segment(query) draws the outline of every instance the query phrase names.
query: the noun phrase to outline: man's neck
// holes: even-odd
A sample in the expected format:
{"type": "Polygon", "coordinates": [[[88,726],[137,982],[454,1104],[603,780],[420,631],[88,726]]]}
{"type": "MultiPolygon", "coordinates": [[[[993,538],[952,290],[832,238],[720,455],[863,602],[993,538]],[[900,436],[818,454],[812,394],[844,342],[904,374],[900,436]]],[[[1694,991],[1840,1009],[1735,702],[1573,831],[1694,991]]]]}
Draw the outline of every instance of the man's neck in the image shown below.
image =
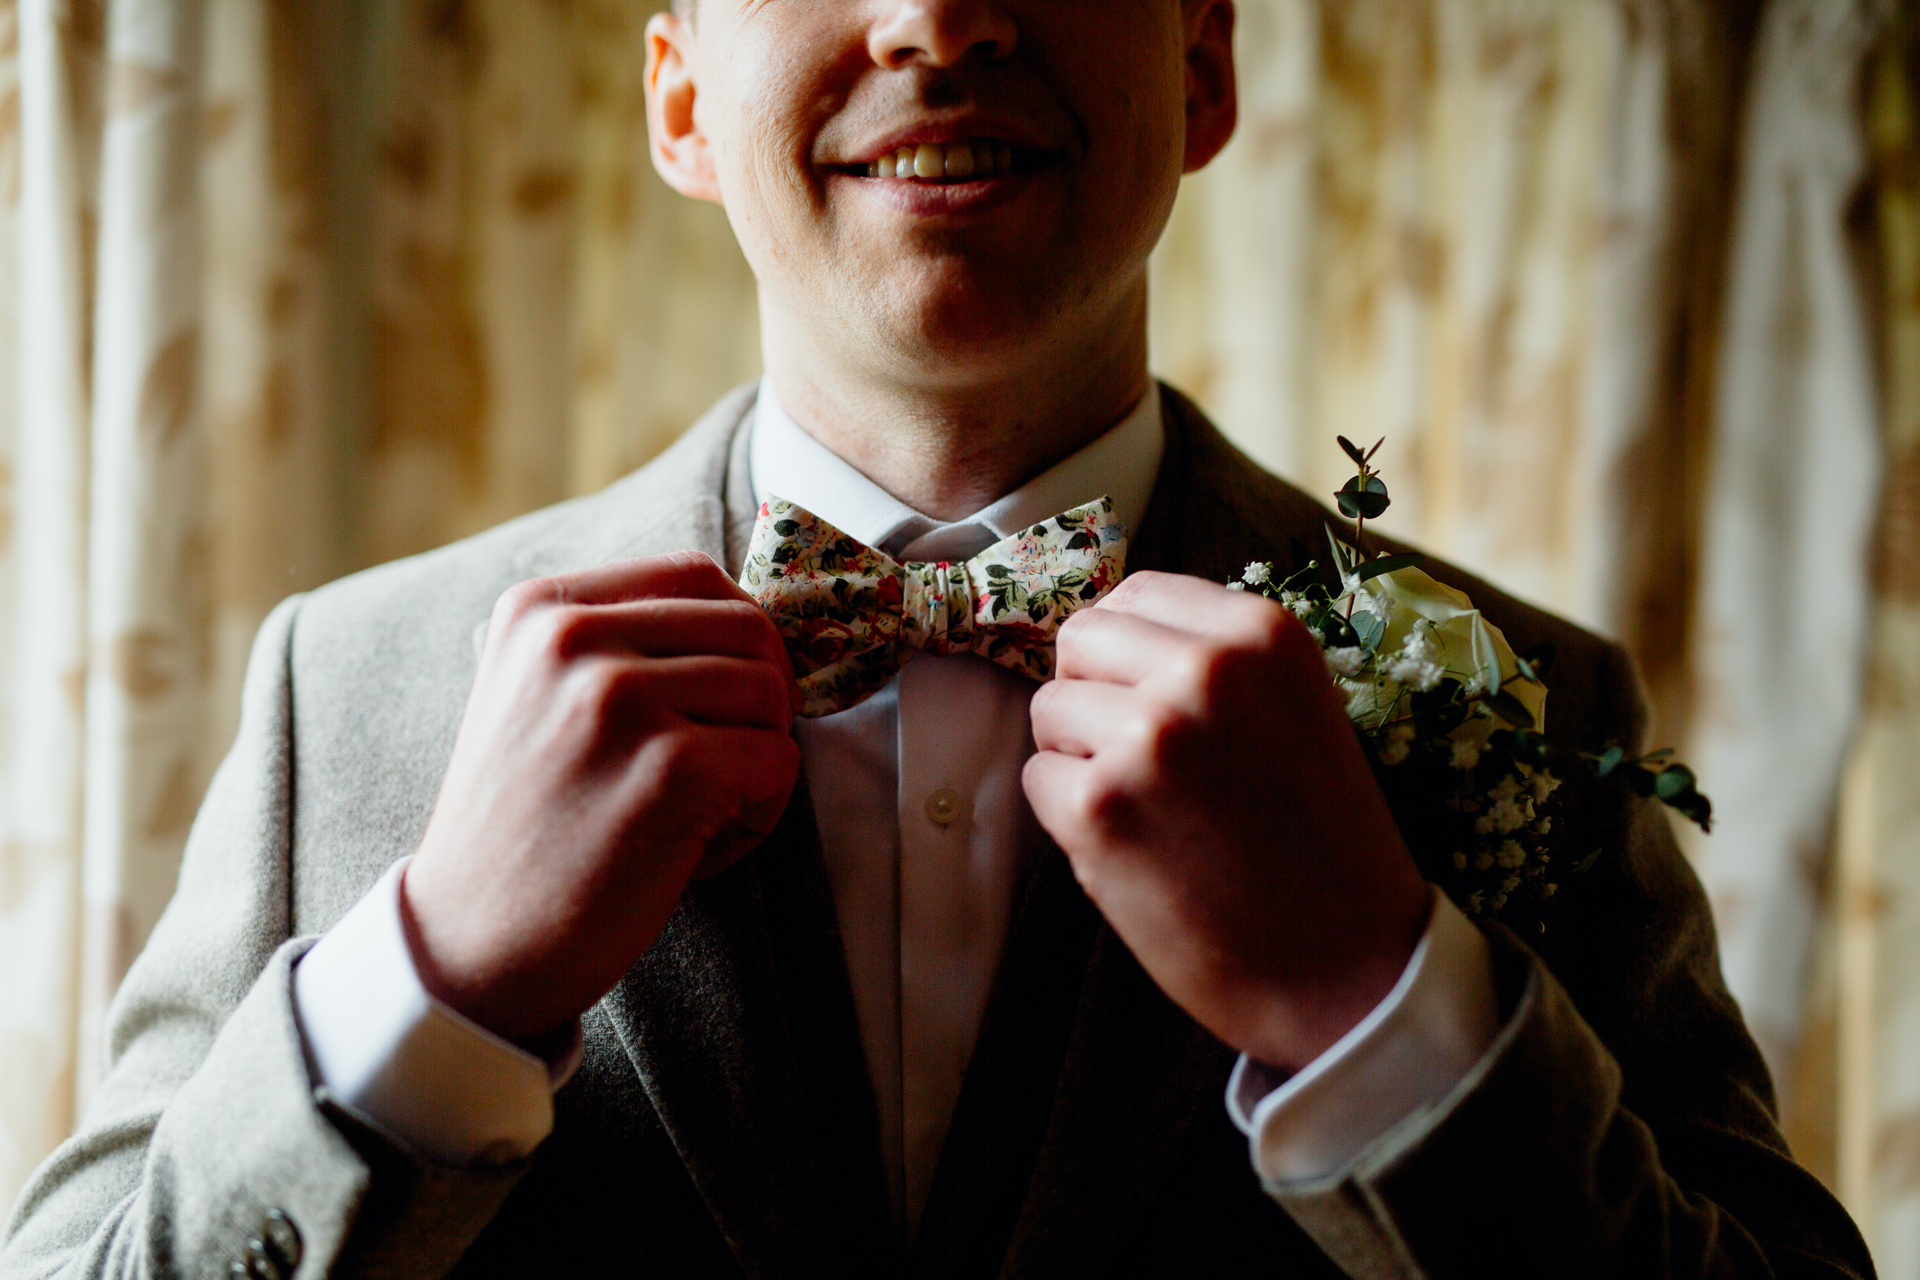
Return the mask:
{"type": "Polygon", "coordinates": [[[781,341],[770,327],[766,347],[768,374],[783,407],[804,430],[906,505],[936,520],[958,519],[984,507],[1092,442],[1126,416],[1148,390],[1144,298],[1121,322],[1098,333],[1073,336],[1053,351],[1019,352],[1000,362],[976,360],[962,373],[930,351],[922,366],[950,371],[938,377],[874,367],[874,362],[848,360],[807,340],[781,341]]]}

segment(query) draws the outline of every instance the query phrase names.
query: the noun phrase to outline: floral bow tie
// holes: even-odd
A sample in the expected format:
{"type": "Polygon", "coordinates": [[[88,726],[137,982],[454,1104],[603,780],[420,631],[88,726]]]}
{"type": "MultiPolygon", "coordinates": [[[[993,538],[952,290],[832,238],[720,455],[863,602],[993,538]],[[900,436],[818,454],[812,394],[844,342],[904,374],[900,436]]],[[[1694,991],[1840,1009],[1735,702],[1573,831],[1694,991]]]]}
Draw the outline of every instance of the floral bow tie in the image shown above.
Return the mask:
{"type": "Polygon", "coordinates": [[[919,649],[934,654],[972,652],[1043,682],[1054,670],[1054,631],[1071,612],[1098,599],[1120,581],[1124,568],[1126,531],[1105,496],[1005,538],[965,562],[897,562],[792,503],[774,497],[761,506],[740,584],[770,613],[786,644],[804,697],[803,717],[812,718],[851,708],[878,691],[919,649]]]}

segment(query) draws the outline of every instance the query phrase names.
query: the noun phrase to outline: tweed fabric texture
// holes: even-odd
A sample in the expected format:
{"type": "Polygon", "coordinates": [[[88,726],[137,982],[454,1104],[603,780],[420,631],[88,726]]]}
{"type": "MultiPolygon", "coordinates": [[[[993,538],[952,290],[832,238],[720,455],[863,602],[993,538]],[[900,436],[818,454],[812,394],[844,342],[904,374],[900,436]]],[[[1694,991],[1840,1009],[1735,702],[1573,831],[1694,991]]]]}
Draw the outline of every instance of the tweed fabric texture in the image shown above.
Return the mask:
{"type": "MultiPolygon", "coordinates": [[[[291,1007],[291,962],[421,837],[476,668],[475,639],[500,591],[520,580],[638,555],[700,548],[738,573],[756,513],[741,427],[752,397],[731,396],[656,463],[598,495],[552,508],[446,549],[349,578],[284,605],[259,635],[240,736],[193,830],[178,893],[114,1005],[111,1074],[78,1133],[35,1175],[7,1228],[0,1278],[225,1275],[264,1209],[284,1209],[306,1239],[299,1277],[612,1273],[685,1277],[1117,1277],[1253,1273],[1286,1276],[1869,1276],[1873,1268],[1846,1214],[1785,1150],[1765,1069],[1720,978],[1710,914],[1660,812],[1640,801],[1576,792],[1567,811],[1605,852],[1550,933],[1523,941],[1492,928],[1503,1027],[1491,1051],[1446,1102],[1403,1123],[1322,1184],[1261,1187],[1221,1099],[1234,1055],[1164,997],[1089,903],[1057,850],[1035,860],[917,1235],[893,1237],[851,990],[804,784],[772,837],[725,873],[691,886],[662,936],[585,1020],[586,1060],[556,1098],[556,1130],[527,1162],[490,1171],[440,1169],[312,1090],[291,1007]]],[[[1284,561],[1319,535],[1325,509],[1249,464],[1178,394],[1166,392],[1168,444],[1154,498],[1128,550],[1135,566],[1225,579],[1250,560],[1284,561]]],[[[1434,575],[1468,592],[1517,647],[1552,640],[1558,655],[1552,738],[1568,743],[1639,740],[1644,714],[1631,667],[1618,649],[1441,565],[1434,575]]]]}

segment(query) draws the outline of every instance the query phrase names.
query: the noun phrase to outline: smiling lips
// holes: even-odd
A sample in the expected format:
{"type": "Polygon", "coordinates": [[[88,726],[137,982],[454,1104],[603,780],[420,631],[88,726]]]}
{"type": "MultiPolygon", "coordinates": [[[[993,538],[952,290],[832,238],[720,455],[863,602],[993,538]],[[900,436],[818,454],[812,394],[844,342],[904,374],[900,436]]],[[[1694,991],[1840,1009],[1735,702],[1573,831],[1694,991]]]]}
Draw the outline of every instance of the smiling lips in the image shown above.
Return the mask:
{"type": "Polygon", "coordinates": [[[1009,144],[991,138],[949,143],[922,143],[916,146],[902,146],[895,152],[865,166],[865,176],[873,178],[916,179],[946,181],[965,181],[1013,170],[1016,162],[1015,149],[1009,144]]]}

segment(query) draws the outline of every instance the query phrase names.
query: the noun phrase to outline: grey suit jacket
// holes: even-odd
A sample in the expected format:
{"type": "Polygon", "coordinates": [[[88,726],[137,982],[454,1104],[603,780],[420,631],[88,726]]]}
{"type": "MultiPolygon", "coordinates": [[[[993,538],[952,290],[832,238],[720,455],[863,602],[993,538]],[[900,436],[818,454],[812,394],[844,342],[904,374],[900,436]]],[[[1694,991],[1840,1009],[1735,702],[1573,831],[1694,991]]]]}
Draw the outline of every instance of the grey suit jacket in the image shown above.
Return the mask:
{"type": "MultiPolygon", "coordinates": [[[[1162,996],[1083,896],[1056,850],[1029,877],[920,1231],[909,1249],[894,1243],[849,983],[804,784],[775,835],[727,874],[692,886],[665,933],[586,1019],[585,1064],[556,1097],[556,1130],[529,1161],[488,1171],[450,1170],[422,1160],[314,1088],[289,998],[291,965],[423,832],[476,665],[476,632],[510,583],[639,554],[698,547],[737,568],[752,517],[741,391],[728,398],[658,461],[602,493],[536,513],[454,546],[358,575],[282,605],[262,627],[247,680],[242,729],[193,829],[176,896],[113,1006],[110,1075],[78,1134],[50,1158],[16,1205],[0,1276],[225,1276],[277,1209],[300,1239],[255,1255],[256,1274],[345,1275],[607,1274],[684,1277],[1469,1276],[1866,1276],[1872,1266],[1847,1216],[1789,1157],[1773,1118],[1770,1082],[1719,977],[1712,922],[1658,810],[1591,795],[1570,801],[1608,855],[1578,886],[1554,931],[1527,943],[1490,928],[1505,1024],[1492,1051],[1441,1106],[1410,1117],[1351,1167],[1318,1184],[1261,1188],[1221,1100],[1233,1055],[1162,996]]],[[[1131,561],[1225,580],[1250,559],[1287,559],[1294,539],[1319,540],[1324,511],[1235,452],[1189,403],[1169,391],[1165,463],[1131,561]]],[[[1629,663],[1616,648],[1444,569],[1522,647],[1550,637],[1559,648],[1550,726],[1566,742],[1635,741],[1643,716],[1629,663]]]]}

